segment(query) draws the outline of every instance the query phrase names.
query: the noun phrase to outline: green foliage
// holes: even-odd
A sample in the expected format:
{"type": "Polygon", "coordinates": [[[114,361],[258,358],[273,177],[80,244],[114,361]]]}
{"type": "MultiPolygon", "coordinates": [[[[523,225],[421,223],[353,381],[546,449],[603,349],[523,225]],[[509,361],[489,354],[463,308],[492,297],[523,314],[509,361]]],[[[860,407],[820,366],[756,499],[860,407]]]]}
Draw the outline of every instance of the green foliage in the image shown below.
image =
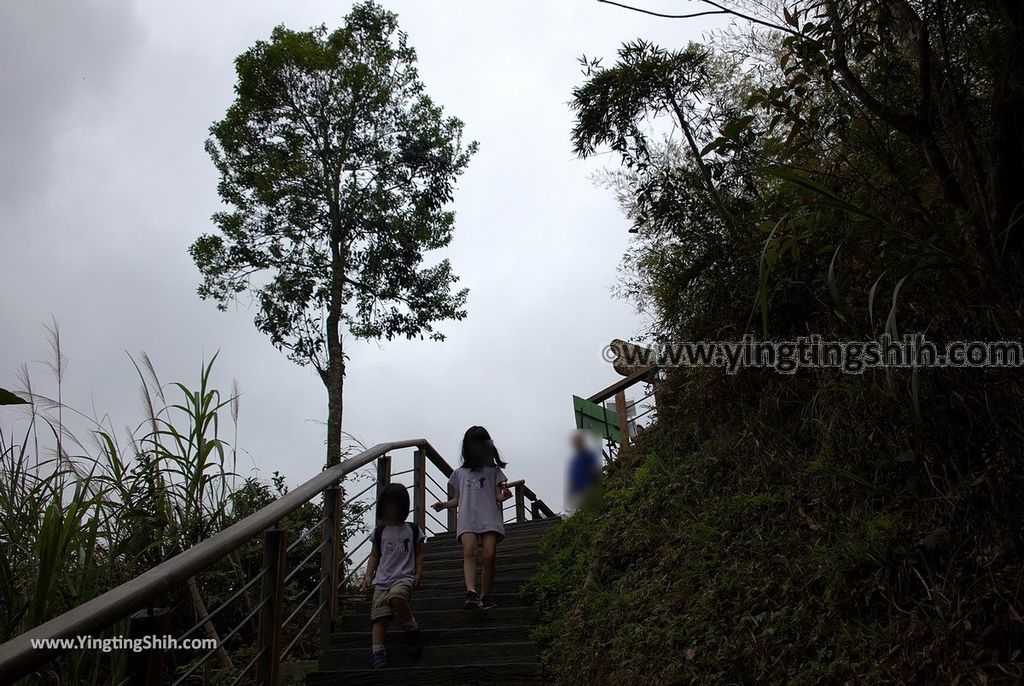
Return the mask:
{"type": "MultiPolygon", "coordinates": [[[[215,357],[201,367],[197,385],[161,383],[148,356],[131,359],[140,378],[143,419],[120,441],[108,418],[94,419],[44,395],[24,370],[20,394],[33,402],[21,409],[10,408],[0,429],[0,616],[0,642],[23,632],[132,578],[264,507],[286,491],[284,477],[276,472],[269,484],[253,476],[240,481],[235,472],[233,447],[220,437],[221,419],[226,410],[238,422],[238,391],[225,400],[211,382],[215,357]],[[16,411],[27,421],[16,437],[5,427],[16,411]]],[[[209,612],[226,601],[259,572],[262,565],[262,542],[256,538],[191,581],[209,612]]],[[[125,654],[74,650],[40,674],[41,683],[118,683],[125,667],[125,654]]],[[[238,669],[248,662],[258,629],[253,621],[241,623],[259,602],[257,584],[217,615],[214,624],[222,637],[240,623],[242,628],[226,643],[238,669]]],[[[320,544],[321,504],[309,503],[281,521],[290,542],[302,538],[287,555],[291,571],[320,544]]],[[[177,588],[163,599],[172,610],[169,633],[179,637],[197,623],[193,599],[187,588],[177,588]]],[[[293,576],[285,590],[285,607],[295,607],[319,581],[319,567],[308,565],[293,576]]],[[[167,670],[174,673],[198,657],[196,653],[178,651],[167,654],[167,670]]],[[[361,505],[346,511],[344,536],[351,536],[362,530],[361,505]]],[[[292,659],[315,654],[318,646],[314,631],[292,651],[292,659]]],[[[236,672],[219,667],[207,671],[227,683],[236,672]]],[[[300,627],[314,607],[312,603],[294,619],[300,627]]],[[[125,635],[126,621],[110,629],[110,635],[125,635]]],[[[56,375],[56,397],[63,396],[63,379],[56,375]]],[[[53,359],[47,365],[55,371],[66,363],[53,359]]],[[[56,356],[61,345],[55,340],[52,347],[56,356]]]]}
{"type": "Polygon", "coordinates": [[[27,404],[27,401],[12,392],[2,388],[0,388],[0,405],[6,405],[27,404]]]}
{"type": "Polygon", "coordinates": [[[683,387],[666,388],[658,426],[648,431],[609,468],[600,498],[557,527],[544,543],[546,559],[529,589],[544,614],[538,634],[553,684],[872,683],[1011,681],[1021,667],[1020,643],[1024,635],[1010,598],[1024,566],[1016,546],[1020,527],[1007,508],[995,508],[986,487],[949,456],[955,437],[905,426],[900,398],[880,390],[848,395],[835,381],[807,385],[797,393],[786,380],[766,373],[741,375],[726,389],[728,403],[704,404],[697,399],[723,393],[718,372],[705,370],[683,387]],[[780,408],[773,400],[783,392],[790,401],[780,408]]]}
{"type": "Polygon", "coordinates": [[[440,336],[431,323],[464,316],[465,291],[450,292],[456,278],[447,259],[424,267],[424,253],[449,245],[455,214],[447,208],[455,183],[477,146],[462,144],[462,122],[448,116],[426,95],[415,66],[416,55],[398,28],[397,17],[369,1],[354,6],[343,27],[331,32],[324,26],[300,33],[281,27],[237,58],[236,98],[223,119],[212,126],[207,148],[221,176],[218,192],[230,209],[212,217],[220,233],[199,237],[190,250],[204,278],[199,295],[217,300],[222,308],[240,293],[251,290],[259,309],[255,324],[297,362],[327,370],[327,339],[338,337],[337,322],[326,321],[327,312],[335,313],[356,338],[440,336]]]}
{"type": "MultiPolygon", "coordinates": [[[[899,369],[846,376],[834,369],[803,370],[789,377],[759,371],[675,370],[661,388],[657,424],[611,467],[602,497],[552,534],[550,559],[533,583],[544,614],[545,657],[557,683],[1015,683],[1024,677],[1019,597],[1024,565],[1024,504],[1018,494],[1024,462],[1024,390],[1018,369],[899,369]]],[[[671,51],[639,41],[623,45],[613,66],[585,60],[584,82],[572,94],[577,121],[571,137],[578,155],[615,151],[622,165],[605,176],[637,234],[624,260],[621,293],[653,315],[652,336],[673,340],[737,340],[746,332],[779,339],[818,334],[825,340],[864,340],[888,333],[924,332],[935,342],[1008,339],[1024,330],[1019,181],[1024,171],[1023,6],[1018,3],[835,1],[769,5],[786,23],[759,14],[757,28],[720,33],[708,44],[671,51]]]]}

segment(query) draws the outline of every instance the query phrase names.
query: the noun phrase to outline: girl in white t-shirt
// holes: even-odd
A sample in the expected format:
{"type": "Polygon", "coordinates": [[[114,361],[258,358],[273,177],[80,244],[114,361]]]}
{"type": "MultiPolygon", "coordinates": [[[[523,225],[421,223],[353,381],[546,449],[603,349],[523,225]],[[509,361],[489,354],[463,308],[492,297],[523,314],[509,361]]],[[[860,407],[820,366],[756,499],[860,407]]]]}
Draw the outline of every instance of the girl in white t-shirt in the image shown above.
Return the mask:
{"type": "Polygon", "coordinates": [[[495,568],[497,544],[505,535],[501,504],[511,496],[502,468],[508,465],[501,458],[487,430],[481,426],[472,426],[465,434],[462,446],[462,466],[452,472],[448,484],[455,493],[451,500],[434,503],[435,511],[457,507],[457,538],[463,547],[466,594],[464,609],[491,608],[497,606],[489,597],[492,590],[495,568]],[[478,547],[482,551],[483,561],[479,592],[476,585],[476,563],[478,547]]]}

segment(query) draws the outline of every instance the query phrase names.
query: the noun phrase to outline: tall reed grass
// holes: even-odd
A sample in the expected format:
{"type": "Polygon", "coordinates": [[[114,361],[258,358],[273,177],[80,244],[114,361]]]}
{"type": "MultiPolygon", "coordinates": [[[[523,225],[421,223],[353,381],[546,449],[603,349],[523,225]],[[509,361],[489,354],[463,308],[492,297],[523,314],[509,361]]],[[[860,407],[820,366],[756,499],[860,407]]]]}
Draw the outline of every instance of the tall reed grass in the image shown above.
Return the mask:
{"type": "MultiPolygon", "coordinates": [[[[48,373],[42,386],[24,364],[19,372],[17,395],[29,401],[26,405],[0,407],[0,641],[4,641],[126,581],[259,509],[287,490],[284,476],[275,472],[270,484],[253,475],[242,479],[237,472],[240,397],[235,381],[227,397],[211,384],[216,355],[201,365],[196,384],[163,383],[147,354],[128,355],[139,381],[140,419],[118,432],[110,416],[80,412],[64,402],[67,365],[59,329],[55,322],[48,326],[49,355],[42,365],[48,373]],[[231,424],[232,443],[223,440],[225,417],[231,424]]],[[[173,610],[172,629],[182,631],[196,624],[258,571],[261,555],[257,540],[202,573],[164,603],[173,610]]],[[[38,677],[41,683],[93,684],[114,683],[124,670],[124,655],[74,654],[63,658],[38,677]]],[[[296,537],[320,520],[320,506],[313,502],[281,523],[296,537]]],[[[242,595],[236,608],[217,617],[222,627],[234,627],[259,600],[242,595]]],[[[254,625],[237,632],[228,648],[246,650],[256,634],[254,625]]],[[[235,667],[226,648],[211,662],[213,673],[231,674],[235,667]]],[[[318,536],[311,536],[291,554],[305,556],[316,544],[318,536]]],[[[188,663],[195,655],[179,655],[168,664],[172,670],[188,663]]],[[[207,636],[221,638],[217,628],[210,622],[202,627],[207,636]]],[[[305,593],[301,574],[288,595],[305,593]]],[[[211,669],[205,669],[202,683],[210,677],[211,669]]]]}

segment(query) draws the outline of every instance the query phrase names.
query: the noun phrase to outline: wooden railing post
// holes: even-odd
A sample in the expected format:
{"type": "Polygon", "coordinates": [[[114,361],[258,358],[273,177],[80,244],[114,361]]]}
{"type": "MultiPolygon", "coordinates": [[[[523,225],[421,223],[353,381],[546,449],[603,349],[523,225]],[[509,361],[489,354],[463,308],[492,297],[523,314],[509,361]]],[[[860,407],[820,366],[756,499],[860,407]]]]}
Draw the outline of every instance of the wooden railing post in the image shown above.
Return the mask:
{"type": "MultiPolygon", "coordinates": [[[[152,647],[148,650],[137,652],[129,650],[127,658],[127,667],[130,677],[128,684],[132,686],[161,686],[165,651],[161,648],[152,647]]],[[[149,636],[160,638],[166,637],[169,617],[169,610],[165,608],[150,608],[131,615],[129,627],[129,637],[134,640],[139,640],[149,636]]]]}
{"type": "Polygon", "coordinates": [[[515,500],[515,504],[516,522],[522,522],[526,521],[525,496],[523,483],[515,486],[514,492],[515,500]]]}
{"type": "MultiPolygon", "coordinates": [[[[376,501],[379,503],[384,490],[391,480],[391,456],[386,454],[377,459],[377,465],[376,501]]],[[[377,525],[382,523],[378,520],[377,525]]]]}
{"type": "Polygon", "coordinates": [[[426,455],[422,448],[417,448],[414,453],[413,478],[413,498],[414,522],[422,533],[426,530],[426,455]]]}
{"type": "Polygon", "coordinates": [[[259,628],[259,648],[261,652],[257,665],[255,686],[277,686],[281,649],[281,628],[283,616],[283,593],[285,570],[286,542],[286,531],[275,526],[264,531],[263,563],[266,574],[263,580],[261,617],[259,628]]]}
{"type": "Polygon", "coordinates": [[[531,516],[532,520],[537,520],[541,518],[539,504],[537,500],[532,500],[530,505],[531,511],[531,516]]]}
{"type": "Polygon", "coordinates": [[[618,417],[619,428],[621,435],[621,448],[628,447],[629,443],[629,432],[628,434],[629,423],[627,415],[627,406],[624,389],[615,394],[615,401],[616,413],[618,417]]]}
{"type": "MultiPolygon", "coordinates": [[[[378,444],[326,469],[280,497],[221,531],[118,586],[78,605],[72,609],[0,644],[0,682],[12,683],[44,668],[58,658],[62,652],[56,647],[41,647],[37,642],[75,636],[98,635],[140,610],[153,605],[166,593],[181,586],[214,563],[237,551],[322,494],[344,477],[397,450],[421,448],[426,451],[427,459],[442,472],[450,474],[452,469],[427,441],[418,438],[378,444]]],[[[280,636],[269,630],[279,626],[283,611],[280,601],[284,554],[284,532],[265,537],[264,600],[255,611],[261,630],[256,668],[262,676],[276,669],[281,651],[280,636]]],[[[249,613],[249,594],[228,598],[228,603],[240,597],[249,613]]],[[[390,475],[389,465],[384,474],[390,475]]],[[[316,623],[315,616],[308,624],[316,623]]]]}
{"type": "Polygon", "coordinates": [[[338,529],[341,520],[340,505],[340,490],[336,485],[324,490],[324,513],[323,538],[324,546],[321,553],[320,624],[320,644],[322,649],[326,649],[330,643],[330,636],[333,631],[337,615],[339,552],[340,535],[338,529]]]}
{"type": "MultiPolygon", "coordinates": [[[[447,529],[449,532],[453,532],[457,531],[457,512],[455,508],[449,508],[447,511],[447,529]]],[[[447,487],[447,494],[449,501],[455,497],[456,489],[450,485],[447,487]]]]}

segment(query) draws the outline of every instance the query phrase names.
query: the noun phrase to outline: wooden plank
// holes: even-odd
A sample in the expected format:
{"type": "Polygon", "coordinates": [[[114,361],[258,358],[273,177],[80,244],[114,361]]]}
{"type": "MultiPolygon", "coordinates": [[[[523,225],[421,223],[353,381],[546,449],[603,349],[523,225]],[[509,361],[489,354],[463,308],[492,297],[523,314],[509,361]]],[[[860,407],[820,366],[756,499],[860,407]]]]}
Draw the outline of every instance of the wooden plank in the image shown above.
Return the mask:
{"type": "Polygon", "coordinates": [[[426,455],[422,449],[417,449],[414,453],[413,478],[413,499],[414,521],[422,533],[426,529],[426,455]]]}
{"type": "MultiPolygon", "coordinates": [[[[457,512],[456,508],[449,508],[447,511],[447,527],[448,531],[453,533],[457,531],[457,512]]],[[[455,490],[453,486],[449,485],[447,491],[449,501],[455,497],[455,490]]]]}
{"type": "MultiPolygon", "coordinates": [[[[163,649],[151,649],[139,652],[129,651],[127,657],[128,672],[131,674],[129,684],[133,686],[160,686],[162,682],[164,658],[165,654],[163,649]]],[[[167,628],[170,616],[168,608],[156,608],[139,611],[131,617],[129,628],[130,638],[137,639],[152,636],[161,638],[167,635],[167,628]]]]}
{"type": "Polygon", "coordinates": [[[526,522],[525,496],[523,489],[523,484],[515,485],[514,496],[515,494],[515,502],[516,522],[526,522]]]}
{"type": "Polygon", "coordinates": [[[320,643],[323,648],[329,643],[329,635],[333,630],[337,615],[337,593],[339,557],[340,553],[339,536],[341,489],[332,487],[324,491],[324,504],[325,518],[322,537],[325,545],[321,554],[320,623],[320,643]]]}
{"type": "MultiPolygon", "coordinates": [[[[476,612],[463,610],[456,601],[451,604],[453,609],[430,611],[415,610],[418,623],[436,629],[462,628],[471,626],[518,625],[529,626],[534,623],[537,610],[532,606],[500,607],[476,612]]],[[[347,632],[364,631],[368,636],[371,630],[371,622],[369,614],[344,616],[339,625],[340,631],[347,632]]],[[[412,603],[415,609],[415,598],[412,603]]]]}
{"type": "MultiPolygon", "coordinates": [[[[494,643],[480,643],[476,641],[464,645],[452,644],[441,646],[430,646],[434,649],[425,650],[420,658],[412,660],[404,646],[397,646],[387,654],[388,667],[400,667],[415,666],[419,667],[442,666],[453,664],[491,664],[536,662],[540,659],[536,642],[528,640],[521,641],[494,643]]],[[[349,669],[363,669],[367,666],[368,658],[365,644],[355,648],[333,648],[321,655],[320,662],[322,671],[349,669]]]]}
{"type": "MultiPolygon", "coordinates": [[[[379,505],[384,490],[391,480],[391,459],[389,455],[382,455],[377,462],[376,485],[376,503],[379,505]]],[[[383,523],[378,519],[375,523],[379,526],[383,523]]]]}
{"type": "Polygon", "coordinates": [[[488,665],[454,665],[431,667],[388,668],[381,670],[366,669],[325,672],[308,676],[306,681],[308,685],[324,684],[352,686],[368,686],[386,683],[413,686],[451,686],[455,684],[486,684],[493,686],[543,684],[541,666],[535,662],[488,665]]]}

